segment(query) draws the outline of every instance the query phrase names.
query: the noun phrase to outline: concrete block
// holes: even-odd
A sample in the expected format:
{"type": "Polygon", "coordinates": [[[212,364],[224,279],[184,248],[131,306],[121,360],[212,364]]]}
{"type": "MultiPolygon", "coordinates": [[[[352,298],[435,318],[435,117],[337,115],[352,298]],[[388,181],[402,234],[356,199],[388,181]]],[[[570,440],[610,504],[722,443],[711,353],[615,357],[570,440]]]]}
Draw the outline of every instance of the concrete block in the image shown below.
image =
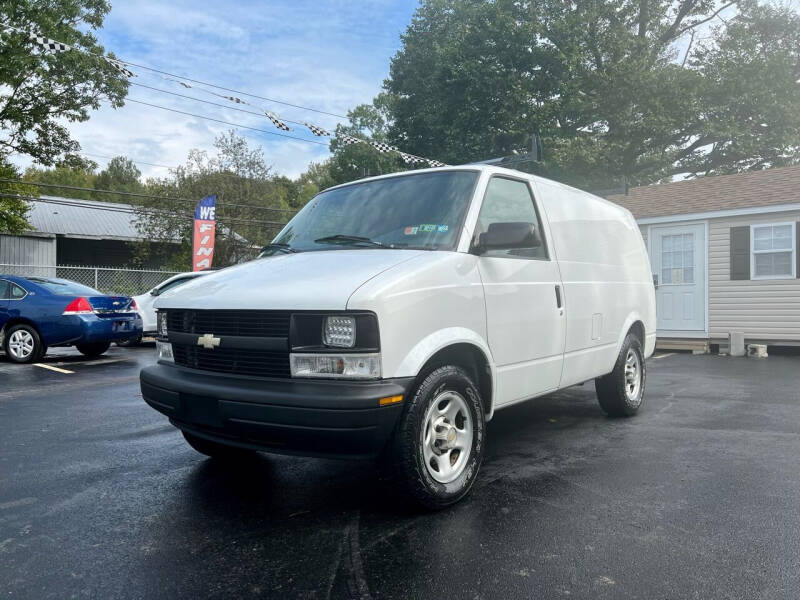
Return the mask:
{"type": "Polygon", "coordinates": [[[747,353],[748,357],[760,358],[764,358],[768,357],[767,350],[767,346],[762,344],[749,344],[747,347],[747,353]]]}
{"type": "Polygon", "coordinates": [[[742,332],[729,332],[729,354],[732,356],[745,356],[744,333],[742,332]]]}

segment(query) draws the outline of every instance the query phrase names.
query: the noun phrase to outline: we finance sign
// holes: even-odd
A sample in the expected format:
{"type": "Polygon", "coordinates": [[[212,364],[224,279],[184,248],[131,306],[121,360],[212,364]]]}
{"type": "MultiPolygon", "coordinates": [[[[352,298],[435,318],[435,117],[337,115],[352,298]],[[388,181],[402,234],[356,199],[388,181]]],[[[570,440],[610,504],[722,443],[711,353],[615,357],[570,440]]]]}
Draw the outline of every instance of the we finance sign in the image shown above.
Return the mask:
{"type": "Polygon", "coordinates": [[[204,198],[197,204],[194,217],[193,252],[193,271],[199,271],[210,268],[213,262],[214,247],[215,241],[215,229],[216,223],[215,218],[216,200],[216,196],[212,195],[204,198]]]}

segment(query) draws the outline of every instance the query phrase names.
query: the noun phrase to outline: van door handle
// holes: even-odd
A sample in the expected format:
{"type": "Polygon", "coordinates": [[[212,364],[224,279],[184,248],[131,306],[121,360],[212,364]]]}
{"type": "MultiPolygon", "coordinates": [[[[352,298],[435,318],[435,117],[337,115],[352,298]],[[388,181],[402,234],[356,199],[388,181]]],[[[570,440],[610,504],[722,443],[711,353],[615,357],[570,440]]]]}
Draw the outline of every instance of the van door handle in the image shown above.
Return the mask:
{"type": "Polygon", "coordinates": [[[561,291],[561,286],[559,285],[555,285],[555,294],[556,298],[557,308],[561,309],[563,306],[561,291]]]}

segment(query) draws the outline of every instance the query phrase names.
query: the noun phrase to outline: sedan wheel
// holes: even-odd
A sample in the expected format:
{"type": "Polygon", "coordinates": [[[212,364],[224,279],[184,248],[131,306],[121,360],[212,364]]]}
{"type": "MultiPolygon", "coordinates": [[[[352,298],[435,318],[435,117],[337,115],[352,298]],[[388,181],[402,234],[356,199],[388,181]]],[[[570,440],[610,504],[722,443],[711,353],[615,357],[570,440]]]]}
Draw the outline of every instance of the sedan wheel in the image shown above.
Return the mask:
{"type": "Polygon", "coordinates": [[[10,328],[7,332],[5,337],[4,348],[8,358],[14,362],[21,363],[29,363],[39,359],[43,350],[43,346],[37,332],[31,327],[27,325],[17,325],[10,328]]]}

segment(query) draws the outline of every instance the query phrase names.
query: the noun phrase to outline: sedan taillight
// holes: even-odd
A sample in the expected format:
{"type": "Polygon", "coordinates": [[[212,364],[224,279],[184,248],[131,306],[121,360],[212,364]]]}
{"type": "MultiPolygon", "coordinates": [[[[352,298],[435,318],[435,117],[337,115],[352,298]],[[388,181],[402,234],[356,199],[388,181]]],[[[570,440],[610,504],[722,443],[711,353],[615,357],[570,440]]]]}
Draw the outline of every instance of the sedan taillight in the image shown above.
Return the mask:
{"type": "Polygon", "coordinates": [[[95,312],[89,301],[83,297],[79,297],[69,303],[62,314],[64,315],[91,314],[95,312]]]}

